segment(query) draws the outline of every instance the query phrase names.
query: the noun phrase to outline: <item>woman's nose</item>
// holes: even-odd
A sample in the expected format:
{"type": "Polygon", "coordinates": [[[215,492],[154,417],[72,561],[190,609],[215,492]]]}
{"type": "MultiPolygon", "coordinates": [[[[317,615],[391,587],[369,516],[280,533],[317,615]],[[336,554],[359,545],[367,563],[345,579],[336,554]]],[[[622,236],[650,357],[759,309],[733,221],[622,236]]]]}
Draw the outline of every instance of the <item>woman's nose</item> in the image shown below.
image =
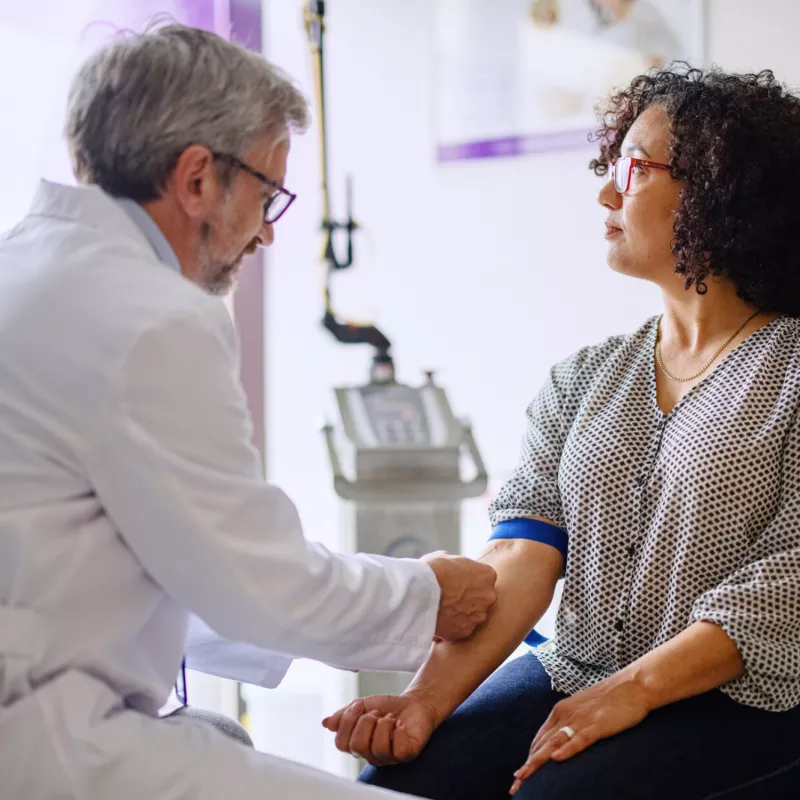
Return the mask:
{"type": "Polygon", "coordinates": [[[599,204],[608,209],[618,209],[622,201],[622,197],[616,190],[614,184],[613,179],[609,178],[603,185],[599,192],[597,200],[599,204]]]}

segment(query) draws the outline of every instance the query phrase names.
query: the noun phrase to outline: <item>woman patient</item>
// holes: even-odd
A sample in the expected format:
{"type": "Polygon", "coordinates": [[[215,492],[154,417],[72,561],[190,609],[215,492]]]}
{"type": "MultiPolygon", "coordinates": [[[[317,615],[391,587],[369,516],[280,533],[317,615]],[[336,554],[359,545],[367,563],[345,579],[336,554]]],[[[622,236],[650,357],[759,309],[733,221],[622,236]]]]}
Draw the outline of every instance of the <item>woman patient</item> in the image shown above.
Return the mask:
{"type": "Polygon", "coordinates": [[[618,272],[657,283],[663,293],[663,313],[633,332],[581,350],[555,367],[530,408],[520,464],[491,507],[493,534],[481,557],[496,569],[498,600],[486,625],[468,643],[438,643],[404,695],[360,699],[325,720],[339,748],[369,760],[361,781],[429,798],[490,800],[514,794],[525,799],[797,798],[800,794],[800,353],[800,102],[769,74],[734,75],[677,68],[639,77],[609,101],[599,133],[600,155],[590,166],[607,180],[598,197],[607,214],[608,264],[618,272]],[[555,636],[550,641],[500,668],[550,605],[556,582],[565,577],[555,636]]]}

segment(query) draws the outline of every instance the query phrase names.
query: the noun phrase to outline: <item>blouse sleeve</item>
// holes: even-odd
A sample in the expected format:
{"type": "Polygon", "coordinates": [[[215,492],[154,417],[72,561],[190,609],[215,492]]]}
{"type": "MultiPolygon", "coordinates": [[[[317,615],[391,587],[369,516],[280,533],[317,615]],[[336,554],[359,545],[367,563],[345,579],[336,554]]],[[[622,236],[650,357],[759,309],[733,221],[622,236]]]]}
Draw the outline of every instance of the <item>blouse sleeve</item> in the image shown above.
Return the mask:
{"type": "Polygon", "coordinates": [[[527,428],[523,441],[518,466],[490,505],[489,514],[493,530],[492,538],[532,538],[556,546],[566,557],[567,541],[566,527],[558,483],[558,475],[563,447],[574,412],[570,398],[570,389],[584,359],[585,350],[578,353],[553,367],[546,382],[527,410],[527,428]],[[533,522],[532,517],[543,517],[554,524],[545,526],[533,522]]]}
{"type": "Polygon", "coordinates": [[[705,620],[719,625],[735,643],[745,663],[745,673],[738,679],[720,688],[735,701],[773,711],[788,710],[800,704],[800,432],[797,421],[789,434],[784,450],[783,479],[778,510],[773,520],[753,542],[740,568],[718,586],[701,596],[693,606],[692,621],[705,620]]]}

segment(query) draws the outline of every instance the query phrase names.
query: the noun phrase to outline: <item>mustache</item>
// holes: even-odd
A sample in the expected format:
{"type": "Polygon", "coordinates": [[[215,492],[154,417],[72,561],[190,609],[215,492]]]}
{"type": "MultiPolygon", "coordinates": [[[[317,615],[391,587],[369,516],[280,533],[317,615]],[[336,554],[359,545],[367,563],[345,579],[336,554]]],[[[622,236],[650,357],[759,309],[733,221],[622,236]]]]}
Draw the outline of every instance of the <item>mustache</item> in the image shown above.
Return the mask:
{"type": "Polygon", "coordinates": [[[258,248],[259,244],[259,239],[254,238],[247,246],[242,252],[240,257],[252,255],[255,253],[258,248]]]}

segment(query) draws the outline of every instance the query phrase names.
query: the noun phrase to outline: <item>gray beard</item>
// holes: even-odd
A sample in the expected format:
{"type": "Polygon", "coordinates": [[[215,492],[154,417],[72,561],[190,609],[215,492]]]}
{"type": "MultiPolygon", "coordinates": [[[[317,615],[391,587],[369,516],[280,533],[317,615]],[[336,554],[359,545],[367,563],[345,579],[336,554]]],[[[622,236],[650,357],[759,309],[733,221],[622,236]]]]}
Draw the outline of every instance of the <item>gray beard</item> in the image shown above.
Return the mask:
{"type": "Polygon", "coordinates": [[[223,296],[229,293],[235,286],[235,274],[238,269],[241,258],[234,262],[221,265],[215,262],[211,249],[211,242],[212,232],[210,223],[204,222],[201,228],[201,238],[205,246],[205,253],[207,257],[204,261],[202,273],[202,287],[209,293],[215,296],[223,296]]]}

